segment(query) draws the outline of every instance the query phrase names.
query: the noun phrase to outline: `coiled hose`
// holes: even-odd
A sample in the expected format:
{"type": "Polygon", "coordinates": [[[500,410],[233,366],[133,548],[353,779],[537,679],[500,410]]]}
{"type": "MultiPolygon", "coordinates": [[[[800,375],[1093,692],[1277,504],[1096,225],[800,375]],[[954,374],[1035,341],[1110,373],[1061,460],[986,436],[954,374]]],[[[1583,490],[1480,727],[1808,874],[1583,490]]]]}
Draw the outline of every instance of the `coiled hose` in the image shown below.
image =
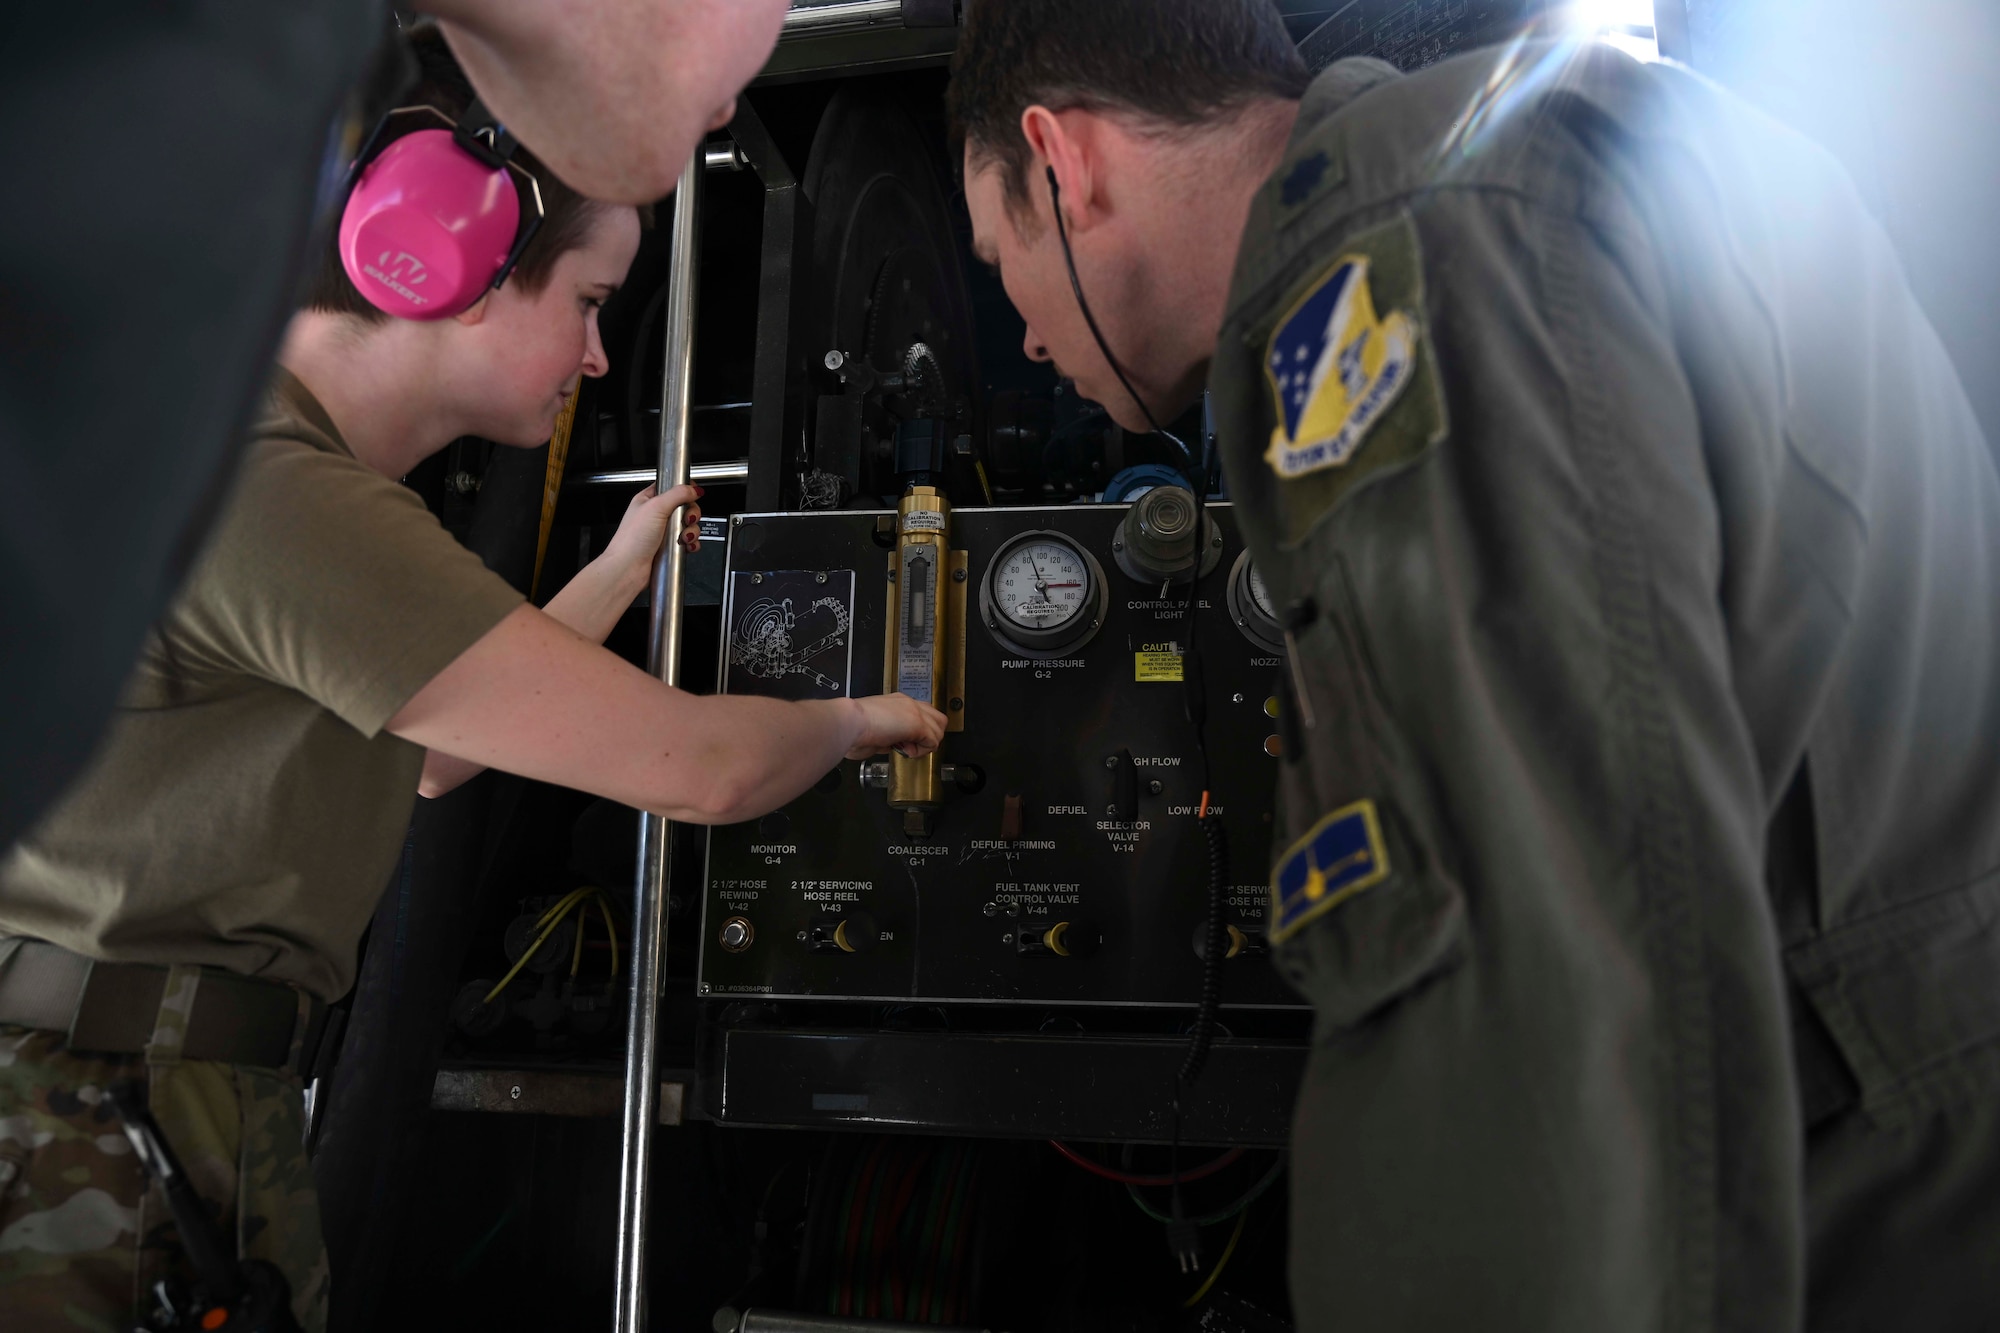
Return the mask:
{"type": "Polygon", "coordinates": [[[933,406],[942,407],[945,394],[945,382],[941,366],[932,350],[922,340],[911,344],[905,355],[903,369],[906,381],[923,386],[938,400],[933,406]]]}
{"type": "Polygon", "coordinates": [[[1212,1043],[1219,1007],[1222,971],[1227,939],[1225,915],[1229,863],[1226,830],[1219,815],[1206,814],[1197,822],[1205,837],[1208,856],[1208,900],[1202,983],[1196,1019],[1178,1080],[1182,1088],[1194,1082],[1202,1072],[1212,1043]]]}

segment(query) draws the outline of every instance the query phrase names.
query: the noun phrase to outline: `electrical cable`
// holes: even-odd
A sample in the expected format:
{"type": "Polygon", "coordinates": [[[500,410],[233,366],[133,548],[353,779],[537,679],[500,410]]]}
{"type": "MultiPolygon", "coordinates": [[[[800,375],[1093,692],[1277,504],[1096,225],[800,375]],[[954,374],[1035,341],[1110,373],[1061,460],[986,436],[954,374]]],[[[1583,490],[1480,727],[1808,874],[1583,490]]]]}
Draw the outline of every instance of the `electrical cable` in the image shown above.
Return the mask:
{"type": "Polygon", "coordinates": [[[618,940],[611,912],[609,899],[602,889],[595,889],[594,893],[607,930],[611,950],[610,963],[610,977],[615,979],[618,974],[618,940]]]}
{"type": "Polygon", "coordinates": [[[928,1256],[943,1224],[945,1195],[951,1171],[942,1161],[932,1175],[930,1195],[919,1232],[915,1256],[916,1264],[906,1296],[902,1317],[909,1322],[918,1322],[928,1297],[928,1256]]]}
{"type": "Polygon", "coordinates": [[[877,1168],[887,1145],[886,1140],[878,1143],[863,1164],[851,1190],[845,1239],[843,1243],[837,1308],[829,1312],[844,1315],[850,1313],[851,1285],[855,1259],[863,1227],[864,1215],[877,1168]]]}
{"type": "MultiPolygon", "coordinates": [[[[1198,1227],[1215,1225],[1228,1220],[1244,1210],[1271,1187],[1283,1173],[1286,1162],[1286,1154],[1280,1153],[1267,1173],[1243,1195],[1217,1211],[1185,1220],[1187,1224],[1198,1227]]],[[[1153,1220],[1171,1224],[1174,1219],[1158,1211],[1139,1192],[1138,1187],[1126,1186],[1128,1194],[1140,1211],[1153,1220]]]]}
{"type": "Polygon", "coordinates": [[[887,1203],[885,1222],[877,1236],[875,1270],[871,1275],[867,1317],[873,1318],[884,1315],[895,1319],[899,1299],[900,1237],[916,1188],[929,1164],[932,1148],[927,1144],[909,1156],[901,1173],[895,1180],[893,1191],[884,1192],[887,1203]]]}
{"type": "Polygon", "coordinates": [[[944,1243],[938,1247],[938,1289],[930,1307],[930,1323],[943,1323],[952,1308],[952,1296],[956,1290],[954,1272],[966,1221],[966,1201],[972,1197],[972,1177],[977,1174],[971,1150],[967,1149],[958,1158],[958,1168],[952,1180],[952,1200],[944,1218],[944,1243]]]}
{"type": "MultiPolygon", "coordinates": [[[[900,1237],[918,1186],[929,1164],[934,1149],[932,1145],[926,1144],[901,1183],[890,1216],[888,1226],[889,1260],[883,1271],[882,1294],[886,1302],[886,1316],[892,1319],[898,1318],[903,1301],[903,1279],[897,1259],[904,1249],[900,1244],[900,1237]]],[[[871,1318],[875,1312],[871,1305],[871,1318]]]]}
{"type": "Polygon", "coordinates": [[[1234,1253],[1243,1234],[1250,1209],[1246,1206],[1238,1215],[1236,1224],[1224,1249],[1216,1264],[1200,1287],[1183,1303],[1183,1308],[1192,1309],[1209,1293],[1234,1253]]]}
{"type": "Polygon", "coordinates": [[[1209,867],[1207,914],[1202,982],[1194,1029],[1177,1081],[1182,1086],[1193,1083],[1203,1071],[1213,1038],[1219,1008],[1223,961],[1226,953],[1226,925],[1225,916],[1229,858],[1225,826],[1219,817],[1203,817],[1196,822],[1206,840],[1209,867]]]}
{"type": "Polygon", "coordinates": [[[1248,1149],[1240,1147],[1231,1148],[1209,1162],[1176,1175],[1138,1175],[1111,1168],[1079,1152],[1064,1142],[1051,1139],[1048,1144],[1070,1162],[1095,1175],[1119,1184],[1169,1188],[1176,1184],[1200,1180],[1218,1173],[1242,1158],[1248,1149]]]}
{"type": "MultiPolygon", "coordinates": [[[[1215,459],[1214,438],[1204,412],[1203,445],[1198,476],[1190,473],[1198,464],[1186,444],[1161,426],[1111,350],[1084,296],[1060,204],[1060,186],[1052,165],[1044,167],[1056,226],[1075,300],[1101,353],[1154,432],[1178,447],[1194,501],[1194,551],[1182,621],[1187,642],[1182,655],[1184,709],[1194,732],[1202,774],[1202,794],[1197,826],[1202,827],[1209,854],[1208,912],[1201,998],[1187,1053],[1175,1076],[1171,1100],[1170,1169],[1178,1177],[1182,1091],[1203,1072],[1219,1007],[1228,871],[1228,848],[1219,816],[1210,816],[1211,772],[1205,737],[1206,703],[1204,674],[1195,632],[1198,592],[1206,546],[1205,504],[1215,459]]],[[[1197,1240],[1183,1220],[1178,1185],[1172,1191],[1168,1241],[1185,1267],[1198,1260],[1188,1249],[1197,1240]]]]}
{"type": "Polygon", "coordinates": [[[950,1268],[950,1281],[944,1290],[944,1313],[939,1323],[963,1323],[967,1304],[972,1300],[972,1293],[966,1290],[966,1245],[972,1236],[973,1199],[978,1191],[978,1157],[966,1152],[966,1160],[970,1165],[970,1178],[966,1183],[966,1206],[958,1218],[956,1233],[952,1239],[952,1264],[950,1268]]]}
{"type": "Polygon", "coordinates": [[[546,926],[527,949],[517,958],[511,968],[483,999],[482,1003],[492,1003],[557,929],[568,912],[589,891],[581,889],[571,892],[547,911],[535,923],[537,927],[546,926]]]}
{"type": "Polygon", "coordinates": [[[1185,443],[1162,427],[1143,398],[1136,391],[1121,364],[1112,353],[1083,294],[1060,205],[1060,188],[1052,166],[1044,168],[1050,189],[1052,209],[1075,299],[1090,331],[1106,361],[1121,385],[1139,408],[1153,431],[1175,445],[1180,452],[1183,472],[1187,473],[1196,466],[1196,461],[1185,443]]]}

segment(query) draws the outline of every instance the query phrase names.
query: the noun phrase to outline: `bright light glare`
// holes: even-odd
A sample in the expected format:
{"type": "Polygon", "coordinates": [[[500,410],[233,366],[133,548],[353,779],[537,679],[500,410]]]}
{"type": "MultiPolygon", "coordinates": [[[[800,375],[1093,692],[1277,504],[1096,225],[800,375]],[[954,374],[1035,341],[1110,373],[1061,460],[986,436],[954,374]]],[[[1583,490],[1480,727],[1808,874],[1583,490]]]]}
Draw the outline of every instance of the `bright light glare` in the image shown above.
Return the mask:
{"type": "Polygon", "coordinates": [[[1569,6],[1574,24],[1598,29],[1623,26],[1651,28],[1654,22],[1654,0],[1576,0],[1569,6]]]}
{"type": "Polygon", "coordinates": [[[1652,61],[1659,59],[1653,0],[1574,0],[1562,8],[1568,26],[1597,34],[1601,39],[1641,60],[1652,61]]]}

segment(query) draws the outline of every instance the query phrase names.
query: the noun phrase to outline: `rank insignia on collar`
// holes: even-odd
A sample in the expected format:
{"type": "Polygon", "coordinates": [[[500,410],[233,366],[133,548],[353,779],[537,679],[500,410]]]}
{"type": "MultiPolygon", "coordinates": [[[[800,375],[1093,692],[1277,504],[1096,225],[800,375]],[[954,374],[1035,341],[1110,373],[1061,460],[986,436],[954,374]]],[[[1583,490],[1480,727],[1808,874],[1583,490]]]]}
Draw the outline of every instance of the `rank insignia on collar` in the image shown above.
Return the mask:
{"type": "Polygon", "coordinates": [[[1369,260],[1362,255],[1346,254],[1286,312],[1271,336],[1265,352],[1265,373],[1275,398],[1277,420],[1265,458],[1279,478],[1290,479],[1347,463],[1361,447],[1369,431],[1409,383],[1416,366],[1419,333],[1413,315],[1398,310],[1378,319],[1369,283],[1369,260]]]}
{"type": "Polygon", "coordinates": [[[1386,879],[1391,873],[1378,814],[1373,800],[1363,799],[1322,817],[1305,836],[1294,842],[1279,860],[1272,877],[1273,918],[1269,936],[1274,943],[1284,941],[1310,921],[1386,879]]]}
{"type": "Polygon", "coordinates": [[[1281,203],[1288,208],[1293,208],[1304,202],[1315,192],[1326,175],[1330,162],[1325,151],[1317,151],[1296,161],[1280,183],[1281,203]]]}

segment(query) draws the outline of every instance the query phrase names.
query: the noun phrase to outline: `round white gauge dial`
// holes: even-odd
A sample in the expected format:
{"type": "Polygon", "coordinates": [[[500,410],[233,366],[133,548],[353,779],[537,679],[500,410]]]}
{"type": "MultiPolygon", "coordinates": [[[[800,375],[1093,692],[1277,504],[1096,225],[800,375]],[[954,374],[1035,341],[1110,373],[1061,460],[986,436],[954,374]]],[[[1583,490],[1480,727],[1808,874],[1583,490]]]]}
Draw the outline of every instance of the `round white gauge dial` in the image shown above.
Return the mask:
{"type": "Polygon", "coordinates": [[[1247,571],[1247,586],[1252,601],[1258,610],[1275,622],[1279,619],[1277,610],[1263,579],[1255,565],[1251,562],[1247,571]]]}
{"type": "Polygon", "coordinates": [[[1069,544],[1047,539],[1035,539],[1014,545],[991,574],[992,604],[1002,618],[1011,625],[1027,631],[1048,631],[1062,628],[1084,614],[1093,602],[1092,576],[1081,553],[1069,544]]]}
{"type": "Polygon", "coordinates": [[[1232,618],[1245,637],[1266,653],[1277,653],[1283,651],[1283,632],[1275,599],[1246,549],[1239,554],[1232,569],[1227,587],[1227,601],[1232,618]]]}

